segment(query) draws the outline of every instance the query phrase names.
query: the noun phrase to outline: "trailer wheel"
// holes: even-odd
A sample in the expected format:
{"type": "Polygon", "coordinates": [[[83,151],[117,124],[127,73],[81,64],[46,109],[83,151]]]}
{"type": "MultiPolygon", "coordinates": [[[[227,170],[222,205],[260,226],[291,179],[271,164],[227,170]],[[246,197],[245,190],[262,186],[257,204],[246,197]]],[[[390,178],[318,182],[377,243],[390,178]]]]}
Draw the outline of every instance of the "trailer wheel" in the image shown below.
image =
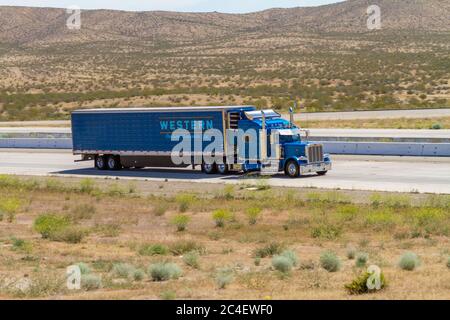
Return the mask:
{"type": "Polygon", "coordinates": [[[297,162],[293,160],[289,160],[291,161],[288,161],[285,167],[285,174],[292,178],[295,178],[299,176],[299,166],[297,162]]]}
{"type": "Polygon", "coordinates": [[[105,170],[107,169],[106,158],[105,156],[97,155],[95,157],[95,167],[100,170],[105,170]]]}
{"type": "Polygon", "coordinates": [[[212,174],[216,172],[217,171],[217,167],[215,163],[213,164],[211,164],[203,163],[201,168],[203,169],[201,170],[207,174],[212,174]]]}
{"type": "Polygon", "coordinates": [[[120,158],[119,156],[109,155],[107,161],[107,168],[110,170],[119,170],[121,169],[120,158]]]}
{"type": "Polygon", "coordinates": [[[321,171],[317,172],[318,175],[321,176],[326,175],[328,171],[321,171]]]}
{"type": "Polygon", "coordinates": [[[224,163],[225,164],[217,164],[217,171],[221,174],[223,175],[228,174],[229,170],[229,166],[228,165],[224,163]]]}

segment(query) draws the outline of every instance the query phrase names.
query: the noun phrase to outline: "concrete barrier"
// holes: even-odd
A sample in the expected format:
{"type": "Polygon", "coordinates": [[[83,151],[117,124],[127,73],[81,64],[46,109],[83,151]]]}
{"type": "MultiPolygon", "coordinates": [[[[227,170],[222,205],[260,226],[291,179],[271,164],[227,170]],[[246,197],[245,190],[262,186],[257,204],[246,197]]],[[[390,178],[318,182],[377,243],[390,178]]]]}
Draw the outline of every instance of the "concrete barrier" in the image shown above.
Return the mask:
{"type": "Polygon", "coordinates": [[[318,143],[323,143],[325,152],[333,154],[365,155],[381,155],[404,156],[431,156],[450,157],[450,143],[394,143],[372,142],[322,142],[324,141],[318,143]]]}
{"type": "MultiPolygon", "coordinates": [[[[381,155],[404,156],[429,156],[450,157],[450,143],[396,143],[374,142],[351,142],[329,141],[318,141],[317,143],[323,144],[325,152],[333,154],[364,155],[381,155]]],[[[26,138],[9,138],[5,139],[0,139],[0,148],[19,148],[42,149],[72,149],[72,140],[65,138],[54,139],[26,138]]]]}
{"type": "Polygon", "coordinates": [[[0,148],[19,148],[42,149],[72,149],[72,139],[62,138],[58,139],[58,138],[54,139],[38,138],[9,138],[5,139],[0,139],[0,148]]]}

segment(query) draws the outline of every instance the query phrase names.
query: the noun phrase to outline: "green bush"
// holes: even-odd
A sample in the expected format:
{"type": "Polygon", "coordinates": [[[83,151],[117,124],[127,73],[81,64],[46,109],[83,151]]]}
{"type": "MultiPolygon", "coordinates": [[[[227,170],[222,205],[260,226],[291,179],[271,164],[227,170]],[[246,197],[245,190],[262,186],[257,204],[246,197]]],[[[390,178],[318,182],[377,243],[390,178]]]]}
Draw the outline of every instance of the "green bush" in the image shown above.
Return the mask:
{"type": "Polygon", "coordinates": [[[218,227],[224,227],[225,223],[231,220],[232,220],[233,217],[230,211],[225,209],[219,209],[215,211],[214,211],[212,215],[213,220],[215,221],[215,225],[218,227]]]}
{"type": "Polygon", "coordinates": [[[190,241],[182,240],[171,244],[169,248],[170,252],[174,255],[179,256],[189,252],[195,251],[199,253],[200,254],[204,253],[206,251],[205,247],[199,244],[194,241],[190,241]]]}
{"type": "Polygon", "coordinates": [[[13,222],[18,211],[21,205],[21,203],[19,199],[14,198],[10,198],[5,200],[0,200],[0,221],[2,221],[5,214],[8,222],[11,223],[13,222]]]}
{"type": "Polygon", "coordinates": [[[406,252],[408,253],[403,254],[400,259],[399,262],[399,267],[404,270],[411,271],[415,269],[420,265],[420,261],[418,257],[415,253],[411,252],[406,252]]]}
{"type": "Polygon", "coordinates": [[[331,224],[322,224],[324,225],[317,226],[313,228],[311,232],[311,236],[314,238],[318,238],[322,239],[333,240],[337,239],[342,233],[342,228],[339,226],[331,224]]]}
{"type": "Polygon", "coordinates": [[[175,300],[176,298],[176,293],[174,291],[170,290],[166,290],[162,292],[161,291],[160,298],[163,300],[175,300]]]}
{"type": "Polygon", "coordinates": [[[277,255],[272,258],[272,266],[277,270],[283,273],[287,273],[290,272],[293,266],[293,264],[291,260],[287,257],[285,256],[277,255]]]}
{"type": "Polygon", "coordinates": [[[82,275],[86,275],[91,273],[91,271],[90,267],[86,264],[82,262],[80,262],[76,264],[80,270],[80,271],[82,275]]]}
{"type": "Polygon", "coordinates": [[[187,253],[183,255],[183,260],[185,263],[187,265],[194,268],[198,268],[199,266],[199,261],[198,263],[199,255],[197,251],[190,251],[192,252],[187,252],[187,253]]]}
{"type": "Polygon", "coordinates": [[[336,272],[340,269],[341,265],[340,259],[337,256],[334,252],[330,251],[325,251],[320,257],[320,263],[322,267],[326,270],[330,272],[336,272]]]}
{"type": "Polygon", "coordinates": [[[280,254],[284,247],[283,245],[277,242],[273,242],[263,247],[256,249],[256,250],[254,254],[255,257],[263,258],[280,254]]]}
{"type": "Polygon", "coordinates": [[[176,196],[176,199],[175,199],[179,206],[179,211],[182,212],[186,212],[189,208],[196,200],[196,199],[195,195],[189,194],[180,194],[176,196]]]}
{"type": "Polygon", "coordinates": [[[179,231],[180,232],[185,230],[190,220],[190,217],[186,215],[180,214],[178,214],[172,218],[171,223],[177,227],[177,231],[179,231]]]}
{"type": "Polygon", "coordinates": [[[69,220],[65,217],[53,214],[43,214],[38,217],[34,222],[33,226],[34,230],[41,234],[43,238],[49,238],[56,233],[61,231],[69,226],[70,224],[69,220]]]}
{"type": "Polygon", "coordinates": [[[31,242],[26,240],[20,239],[13,237],[12,239],[11,237],[12,245],[12,249],[15,251],[20,251],[26,253],[31,253],[33,247],[31,242]]]}
{"type": "Polygon", "coordinates": [[[431,129],[435,130],[439,130],[443,128],[443,125],[439,123],[434,123],[433,125],[432,123],[431,129]]]}
{"type": "Polygon", "coordinates": [[[133,265],[126,263],[117,263],[113,265],[112,271],[113,275],[119,278],[129,279],[132,278],[136,270],[136,269],[133,265]]]}
{"type": "Polygon", "coordinates": [[[141,248],[139,250],[139,254],[145,256],[162,255],[166,255],[169,251],[168,247],[164,245],[160,244],[148,244],[141,246],[141,248]]]}
{"type": "Polygon", "coordinates": [[[145,277],[145,272],[141,269],[136,269],[133,273],[132,275],[133,279],[133,280],[138,281],[142,281],[145,277]]]}
{"type": "MultiPolygon", "coordinates": [[[[349,294],[354,295],[369,293],[377,291],[375,290],[377,289],[369,290],[369,289],[367,285],[367,282],[371,274],[367,272],[363,272],[362,274],[355,279],[350,283],[345,285],[345,288],[349,294]]],[[[384,288],[386,284],[385,277],[383,273],[381,273],[380,276],[381,287],[380,290],[384,288]]]]}
{"type": "Polygon", "coordinates": [[[369,256],[368,254],[364,252],[361,252],[357,254],[355,264],[357,267],[361,268],[365,266],[366,266],[367,262],[369,258],[369,256]]]}
{"type": "Polygon", "coordinates": [[[177,265],[173,263],[157,263],[149,266],[148,271],[148,273],[153,281],[166,281],[172,279],[177,279],[182,275],[182,271],[180,267],[177,265]]]}
{"type": "Polygon", "coordinates": [[[285,257],[290,260],[293,266],[297,266],[299,262],[299,260],[295,252],[291,250],[285,250],[279,255],[285,257]]]}
{"type": "Polygon", "coordinates": [[[77,226],[70,226],[70,225],[65,228],[56,231],[52,233],[51,234],[49,238],[54,241],[57,241],[71,243],[73,244],[80,243],[87,234],[87,230],[81,227],[77,226]]]}
{"type": "Polygon", "coordinates": [[[234,278],[232,270],[225,268],[224,269],[220,269],[216,275],[216,283],[219,289],[224,289],[232,282],[234,278]]]}
{"type": "Polygon", "coordinates": [[[253,225],[257,223],[257,221],[260,216],[262,211],[261,208],[257,207],[251,207],[246,210],[246,214],[250,225],[253,225]]]}
{"type": "Polygon", "coordinates": [[[81,279],[81,286],[83,289],[88,291],[93,290],[100,289],[102,285],[101,277],[93,274],[82,274],[81,279]]]}

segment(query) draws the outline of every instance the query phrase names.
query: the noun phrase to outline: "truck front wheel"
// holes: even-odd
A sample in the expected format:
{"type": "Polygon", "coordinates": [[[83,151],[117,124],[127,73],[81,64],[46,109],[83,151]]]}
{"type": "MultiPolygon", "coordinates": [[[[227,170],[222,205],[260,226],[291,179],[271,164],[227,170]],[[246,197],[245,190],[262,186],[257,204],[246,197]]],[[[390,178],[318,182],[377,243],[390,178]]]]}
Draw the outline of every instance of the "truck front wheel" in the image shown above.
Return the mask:
{"type": "Polygon", "coordinates": [[[109,157],[108,155],[107,166],[109,170],[117,170],[121,169],[120,157],[118,156],[110,155],[109,157]]]}
{"type": "Polygon", "coordinates": [[[292,178],[295,178],[299,176],[299,166],[297,162],[293,160],[289,160],[291,161],[288,161],[285,167],[285,174],[292,178]]]}
{"type": "Polygon", "coordinates": [[[326,175],[328,171],[321,171],[317,172],[318,175],[321,176],[326,175]]]}

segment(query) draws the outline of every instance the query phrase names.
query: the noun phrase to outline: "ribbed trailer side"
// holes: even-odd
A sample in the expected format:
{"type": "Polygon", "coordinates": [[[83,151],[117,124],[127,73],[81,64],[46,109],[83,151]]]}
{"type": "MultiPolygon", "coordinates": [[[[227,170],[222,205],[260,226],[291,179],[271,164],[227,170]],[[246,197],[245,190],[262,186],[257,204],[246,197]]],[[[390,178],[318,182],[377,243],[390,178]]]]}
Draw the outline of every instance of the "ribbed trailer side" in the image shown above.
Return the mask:
{"type": "MultiPolygon", "coordinates": [[[[126,112],[102,111],[89,112],[85,111],[76,112],[72,113],[73,149],[75,154],[138,154],[145,155],[168,154],[179,141],[171,141],[171,135],[177,129],[185,129],[191,132],[192,141],[194,137],[194,130],[200,128],[204,131],[208,129],[217,129],[223,132],[225,124],[225,110],[213,110],[173,111],[136,111],[130,110],[126,112]]],[[[204,142],[203,147],[210,143],[204,142]]]]}

